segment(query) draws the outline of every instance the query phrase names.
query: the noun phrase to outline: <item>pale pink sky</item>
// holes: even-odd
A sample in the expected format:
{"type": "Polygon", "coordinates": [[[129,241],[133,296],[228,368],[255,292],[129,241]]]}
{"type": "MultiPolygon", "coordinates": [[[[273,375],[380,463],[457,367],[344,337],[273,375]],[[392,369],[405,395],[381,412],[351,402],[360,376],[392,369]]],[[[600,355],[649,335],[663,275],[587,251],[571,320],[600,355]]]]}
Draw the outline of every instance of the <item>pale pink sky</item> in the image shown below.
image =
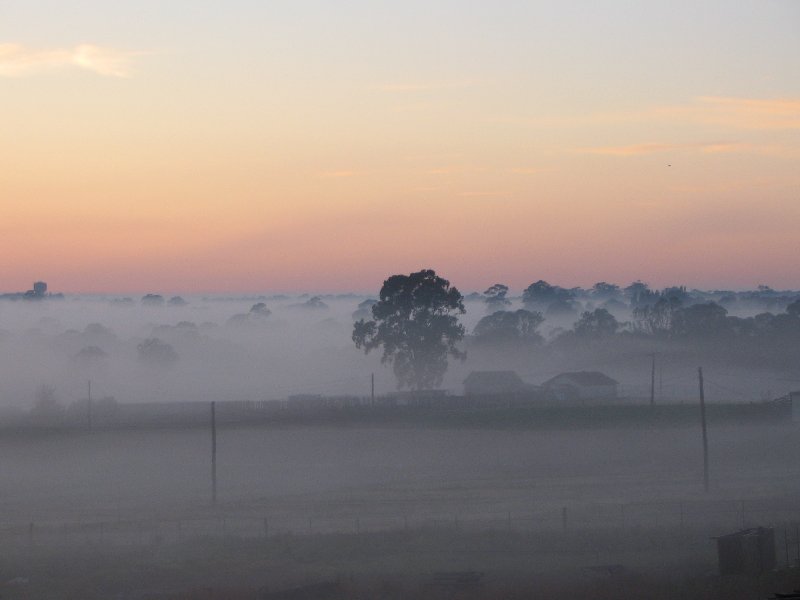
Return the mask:
{"type": "Polygon", "coordinates": [[[502,282],[518,290],[540,278],[565,286],[644,279],[655,286],[682,284],[704,288],[799,287],[800,203],[800,2],[780,1],[642,3],[610,2],[598,7],[538,2],[503,5],[411,1],[393,8],[360,1],[331,9],[330,3],[302,1],[281,6],[241,0],[209,7],[190,2],[85,2],[78,8],[37,0],[4,2],[0,11],[0,290],[26,290],[35,278],[66,292],[375,291],[389,274],[432,267],[466,291],[502,282]]]}

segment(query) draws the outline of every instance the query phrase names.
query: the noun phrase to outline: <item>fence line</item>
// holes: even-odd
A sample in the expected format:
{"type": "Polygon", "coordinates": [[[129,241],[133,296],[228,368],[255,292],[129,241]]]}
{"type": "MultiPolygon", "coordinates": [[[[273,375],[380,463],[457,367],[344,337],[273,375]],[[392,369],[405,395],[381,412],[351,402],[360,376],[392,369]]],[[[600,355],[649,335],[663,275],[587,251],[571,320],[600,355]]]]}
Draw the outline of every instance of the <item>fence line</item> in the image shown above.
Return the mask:
{"type": "Polygon", "coordinates": [[[107,543],[125,545],[157,544],[201,537],[229,537],[253,539],[292,535],[389,533],[416,530],[523,533],[527,532],[568,531],[702,528],[720,533],[756,526],[781,525],[800,521],[800,499],[779,498],[741,501],[701,501],[635,502],[620,504],[590,504],[555,507],[527,513],[501,512],[472,514],[392,515],[387,516],[360,514],[337,516],[313,514],[307,516],[279,514],[257,516],[223,512],[183,518],[120,519],[112,520],[45,521],[0,525],[0,538],[3,542],[42,545],[85,543],[107,543]]]}

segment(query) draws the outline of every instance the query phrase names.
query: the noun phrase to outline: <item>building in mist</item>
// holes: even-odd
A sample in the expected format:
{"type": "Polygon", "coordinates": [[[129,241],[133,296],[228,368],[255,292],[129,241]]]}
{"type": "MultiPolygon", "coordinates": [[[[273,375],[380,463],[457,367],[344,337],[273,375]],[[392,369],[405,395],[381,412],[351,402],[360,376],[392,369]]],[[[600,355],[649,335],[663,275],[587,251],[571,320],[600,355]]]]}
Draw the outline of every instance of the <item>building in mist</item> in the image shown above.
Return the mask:
{"type": "Polygon", "coordinates": [[[720,575],[728,575],[747,574],[756,575],[773,570],[776,565],[776,554],[774,529],[759,527],[744,530],[730,534],[716,537],[719,563],[720,575]]]}
{"type": "Polygon", "coordinates": [[[560,400],[615,399],[618,395],[618,382],[612,378],[600,372],[595,371],[564,372],[544,382],[542,386],[549,394],[560,400]]]}
{"type": "Polygon", "coordinates": [[[47,294],[47,286],[46,282],[41,281],[33,282],[33,289],[26,291],[24,295],[25,299],[38,299],[45,298],[47,294]]]}

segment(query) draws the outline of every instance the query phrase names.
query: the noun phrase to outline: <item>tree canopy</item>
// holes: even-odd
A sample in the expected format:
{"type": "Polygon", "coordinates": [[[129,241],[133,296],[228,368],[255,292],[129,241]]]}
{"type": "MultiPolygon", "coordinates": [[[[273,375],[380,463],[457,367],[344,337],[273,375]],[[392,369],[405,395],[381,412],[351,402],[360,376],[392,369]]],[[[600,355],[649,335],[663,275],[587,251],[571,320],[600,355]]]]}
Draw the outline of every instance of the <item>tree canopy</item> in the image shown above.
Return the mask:
{"type": "Polygon", "coordinates": [[[510,343],[523,344],[538,344],[544,340],[538,330],[544,319],[543,315],[539,312],[533,312],[522,309],[514,311],[498,311],[484,317],[479,321],[474,330],[475,341],[482,343],[489,343],[506,344],[510,343]]]}
{"type": "Polygon", "coordinates": [[[352,338],[357,348],[363,349],[366,354],[379,347],[383,348],[382,362],[392,366],[400,389],[406,387],[417,390],[433,388],[440,385],[447,368],[449,356],[463,360],[467,355],[456,346],[463,338],[465,330],[458,320],[458,315],[465,312],[462,295],[450,282],[440,277],[432,270],[424,270],[408,275],[393,275],[383,282],[378,302],[371,307],[372,320],[361,319],[354,324],[352,338]]]}
{"type": "Polygon", "coordinates": [[[498,283],[496,283],[483,292],[487,309],[491,312],[497,311],[511,305],[511,303],[506,297],[509,290],[508,286],[498,283]]]}
{"type": "Polygon", "coordinates": [[[585,311],[574,327],[575,334],[582,338],[589,339],[597,339],[612,336],[616,333],[619,328],[619,324],[616,318],[607,310],[603,308],[599,308],[592,311],[585,311]]]}

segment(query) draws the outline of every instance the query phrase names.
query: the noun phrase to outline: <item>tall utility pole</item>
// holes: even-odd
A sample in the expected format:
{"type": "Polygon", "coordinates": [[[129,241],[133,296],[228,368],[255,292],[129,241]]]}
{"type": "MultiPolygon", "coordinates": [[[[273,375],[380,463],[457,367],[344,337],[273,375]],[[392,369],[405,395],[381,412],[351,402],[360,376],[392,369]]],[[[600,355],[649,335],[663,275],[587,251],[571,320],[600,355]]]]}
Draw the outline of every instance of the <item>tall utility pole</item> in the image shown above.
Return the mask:
{"type": "Polygon", "coordinates": [[[88,431],[91,432],[92,430],[92,401],[91,384],[91,380],[88,380],[88,385],[87,408],[87,423],[88,431]]]}
{"type": "Polygon", "coordinates": [[[651,366],[651,379],[650,402],[650,406],[653,407],[655,403],[655,358],[656,354],[652,352],[651,357],[652,361],[651,366]]]}
{"type": "Polygon", "coordinates": [[[217,499],[217,485],[216,462],[216,427],[215,402],[211,401],[211,439],[212,443],[211,452],[211,472],[212,494],[212,504],[216,507],[217,499]]]}
{"type": "Polygon", "coordinates": [[[371,405],[374,406],[375,404],[375,382],[374,371],[371,375],[371,405]]]}
{"type": "Polygon", "coordinates": [[[702,367],[698,367],[699,387],[701,418],[702,432],[703,454],[704,480],[704,491],[709,492],[709,471],[708,448],[706,417],[704,394],[704,384],[702,367]]]}

